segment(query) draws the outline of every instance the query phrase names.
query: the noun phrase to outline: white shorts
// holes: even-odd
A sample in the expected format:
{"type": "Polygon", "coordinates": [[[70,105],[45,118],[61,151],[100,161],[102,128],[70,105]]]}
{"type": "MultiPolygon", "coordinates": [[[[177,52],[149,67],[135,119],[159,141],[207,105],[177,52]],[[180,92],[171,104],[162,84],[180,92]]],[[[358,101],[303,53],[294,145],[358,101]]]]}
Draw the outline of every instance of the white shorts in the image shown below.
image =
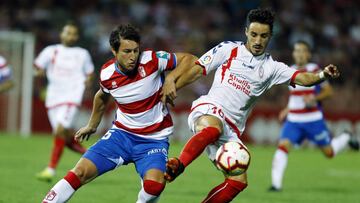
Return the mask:
{"type": "Polygon", "coordinates": [[[191,111],[188,118],[188,123],[189,127],[193,133],[196,133],[195,127],[195,123],[197,119],[203,115],[210,115],[214,116],[218,118],[222,121],[223,127],[223,132],[219,139],[214,143],[207,146],[206,151],[210,160],[214,161],[215,159],[216,153],[219,147],[226,142],[233,141],[242,143],[240,139],[240,132],[235,130],[230,120],[226,118],[224,114],[220,105],[199,99],[194,101],[192,105],[191,111]]]}
{"type": "Polygon", "coordinates": [[[48,109],[48,117],[53,130],[54,132],[60,123],[64,128],[68,129],[72,127],[73,121],[78,111],[78,107],[77,105],[69,104],[66,104],[62,105],[54,107],[48,109]]]}

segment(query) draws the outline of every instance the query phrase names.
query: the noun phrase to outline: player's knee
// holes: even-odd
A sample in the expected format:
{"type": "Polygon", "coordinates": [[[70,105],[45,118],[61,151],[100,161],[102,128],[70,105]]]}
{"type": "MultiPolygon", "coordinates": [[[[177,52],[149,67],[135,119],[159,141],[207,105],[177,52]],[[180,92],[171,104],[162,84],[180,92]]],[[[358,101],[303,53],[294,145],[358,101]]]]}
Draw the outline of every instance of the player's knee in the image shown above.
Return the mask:
{"type": "Polygon", "coordinates": [[[65,127],[61,124],[59,124],[56,129],[55,132],[56,136],[65,137],[66,137],[67,132],[66,128],[63,128],[65,127]]]}
{"type": "Polygon", "coordinates": [[[291,142],[288,140],[283,140],[281,141],[280,141],[278,145],[278,149],[286,153],[289,153],[291,146],[291,142]]]}
{"type": "Polygon", "coordinates": [[[335,155],[333,150],[331,149],[332,150],[328,150],[324,152],[325,157],[330,159],[334,158],[334,154],[335,155]]]}
{"type": "Polygon", "coordinates": [[[223,124],[220,119],[219,119],[214,116],[206,115],[197,119],[197,120],[195,123],[195,131],[198,132],[199,132],[205,129],[206,128],[213,128],[217,129],[218,133],[221,134],[223,133],[223,124]]]}
{"type": "Polygon", "coordinates": [[[151,194],[149,195],[159,196],[164,189],[165,187],[165,183],[162,183],[151,180],[144,180],[143,187],[146,193],[151,194]]]}
{"type": "Polygon", "coordinates": [[[80,180],[82,184],[86,184],[87,183],[93,179],[97,176],[97,171],[91,168],[84,165],[77,165],[76,167],[71,170],[80,180]]]}

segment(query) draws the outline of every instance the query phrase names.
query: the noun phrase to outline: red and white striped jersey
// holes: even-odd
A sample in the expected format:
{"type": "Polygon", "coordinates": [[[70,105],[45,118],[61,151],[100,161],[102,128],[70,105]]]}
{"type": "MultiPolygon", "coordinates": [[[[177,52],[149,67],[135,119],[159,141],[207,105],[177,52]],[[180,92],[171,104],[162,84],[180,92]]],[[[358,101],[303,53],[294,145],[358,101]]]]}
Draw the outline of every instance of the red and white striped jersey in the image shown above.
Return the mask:
{"type": "Polygon", "coordinates": [[[121,72],[115,59],[110,60],[102,67],[100,75],[100,84],[103,91],[110,94],[115,99],[117,106],[116,119],[114,122],[114,126],[121,129],[141,137],[152,139],[166,139],[173,131],[173,123],[170,114],[168,110],[161,101],[160,92],[162,88],[164,76],[163,72],[167,70],[173,70],[176,66],[176,58],[175,54],[162,51],[155,52],[150,49],[141,53],[137,67],[137,72],[131,75],[126,75],[121,72]]]}
{"type": "Polygon", "coordinates": [[[45,107],[50,108],[65,104],[80,105],[82,100],[83,95],[85,88],[85,81],[88,75],[94,72],[94,66],[89,53],[87,50],[80,47],[67,47],[60,44],[47,46],[44,50],[42,50],[35,60],[34,65],[38,68],[46,71],[48,82],[45,107]]]}
{"type": "Polygon", "coordinates": [[[12,72],[8,64],[7,63],[6,59],[2,56],[0,54],[0,85],[3,81],[4,82],[10,79],[12,74],[12,72]]]}
{"type": "MultiPolygon", "coordinates": [[[[290,93],[289,97],[288,106],[289,112],[287,116],[287,119],[292,122],[309,122],[319,120],[323,118],[323,114],[321,110],[318,105],[313,107],[306,107],[306,103],[304,101],[304,96],[308,95],[309,96],[316,96],[317,92],[321,89],[320,85],[316,85],[311,87],[297,86],[296,88],[292,87],[289,87],[290,93]]],[[[309,63],[302,67],[298,67],[295,65],[291,65],[292,68],[300,71],[311,72],[317,72],[321,70],[318,65],[313,63],[309,63]]],[[[325,82],[320,84],[323,85],[327,83],[325,82]]]]}
{"type": "Polygon", "coordinates": [[[206,101],[209,103],[214,103],[222,107],[225,115],[228,121],[235,125],[229,124],[237,127],[237,131],[242,133],[244,131],[246,120],[256,101],[263,93],[274,85],[281,84],[290,84],[295,77],[296,70],[289,67],[286,64],[273,60],[269,54],[265,53],[259,56],[255,56],[246,49],[244,42],[223,42],[206,53],[195,63],[203,66],[204,75],[213,70],[216,70],[214,80],[211,89],[207,95],[200,97],[199,101],[206,101]]]}

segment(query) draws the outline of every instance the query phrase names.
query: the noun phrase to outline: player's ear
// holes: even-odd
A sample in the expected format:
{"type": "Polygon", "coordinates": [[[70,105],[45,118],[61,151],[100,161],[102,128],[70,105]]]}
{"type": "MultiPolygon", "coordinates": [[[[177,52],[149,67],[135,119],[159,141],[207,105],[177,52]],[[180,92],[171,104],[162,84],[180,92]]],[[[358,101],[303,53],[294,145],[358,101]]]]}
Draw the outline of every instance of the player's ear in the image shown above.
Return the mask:
{"type": "Polygon", "coordinates": [[[111,52],[112,52],[115,57],[116,55],[116,51],[112,48],[111,47],[111,52]]]}
{"type": "Polygon", "coordinates": [[[245,35],[248,36],[248,29],[249,28],[245,27],[245,35]]]}

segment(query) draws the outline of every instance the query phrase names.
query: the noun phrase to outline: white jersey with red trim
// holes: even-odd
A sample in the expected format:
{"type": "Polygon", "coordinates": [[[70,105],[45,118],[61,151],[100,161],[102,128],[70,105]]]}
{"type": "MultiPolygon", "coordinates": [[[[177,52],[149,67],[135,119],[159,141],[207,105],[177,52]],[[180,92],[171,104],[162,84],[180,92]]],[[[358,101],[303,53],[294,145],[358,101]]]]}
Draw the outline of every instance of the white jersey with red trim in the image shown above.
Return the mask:
{"type": "MultiPolygon", "coordinates": [[[[304,96],[316,96],[317,92],[321,89],[321,85],[316,85],[311,87],[297,86],[296,88],[292,87],[289,87],[290,93],[288,105],[289,112],[287,116],[287,120],[294,122],[309,122],[318,120],[323,119],[323,114],[318,104],[315,106],[307,107],[304,101],[304,96]]],[[[320,69],[318,65],[313,63],[309,63],[302,67],[298,67],[295,65],[291,65],[292,68],[300,71],[311,72],[318,72],[320,69]]],[[[327,83],[323,82],[322,85],[327,83]]]]}
{"type": "Polygon", "coordinates": [[[203,67],[204,74],[208,74],[211,70],[216,70],[214,80],[211,88],[208,94],[199,98],[193,105],[198,105],[202,102],[213,103],[221,106],[227,119],[227,122],[232,122],[242,134],[244,130],[246,120],[258,97],[274,85],[281,84],[290,84],[295,76],[296,70],[289,67],[286,64],[273,60],[269,54],[265,53],[259,56],[254,56],[248,51],[243,42],[228,42],[221,43],[203,55],[196,63],[203,67]]]}
{"type": "Polygon", "coordinates": [[[169,111],[163,104],[160,99],[160,92],[163,85],[164,71],[176,68],[176,58],[175,54],[162,51],[155,52],[150,49],[141,53],[136,72],[131,75],[126,75],[118,68],[118,64],[115,59],[108,61],[102,68],[100,75],[100,85],[103,91],[111,94],[117,104],[116,120],[114,122],[114,126],[121,129],[141,137],[152,139],[166,139],[173,131],[173,123],[169,111]]]}
{"type": "Polygon", "coordinates": [[[11,69],[7,63],[6,59],[2,56],[0,54],[0,84],[10,79],[12,74],[12,73],[11,69]]]}
{"type": "Polygon", "coordinates": [[[34,63],[35,67],[46,70],[48,82],[46,100],[46,107],[49,108],[64,104],[80,105],[82,100],[83,95],[85,88],[85,81],[88,75],[94,72],[94,66],[89,53],[87,50],[79,47],[66,47],[60,44],[52,45],[47,47],[39,54],[34,63]]]}

